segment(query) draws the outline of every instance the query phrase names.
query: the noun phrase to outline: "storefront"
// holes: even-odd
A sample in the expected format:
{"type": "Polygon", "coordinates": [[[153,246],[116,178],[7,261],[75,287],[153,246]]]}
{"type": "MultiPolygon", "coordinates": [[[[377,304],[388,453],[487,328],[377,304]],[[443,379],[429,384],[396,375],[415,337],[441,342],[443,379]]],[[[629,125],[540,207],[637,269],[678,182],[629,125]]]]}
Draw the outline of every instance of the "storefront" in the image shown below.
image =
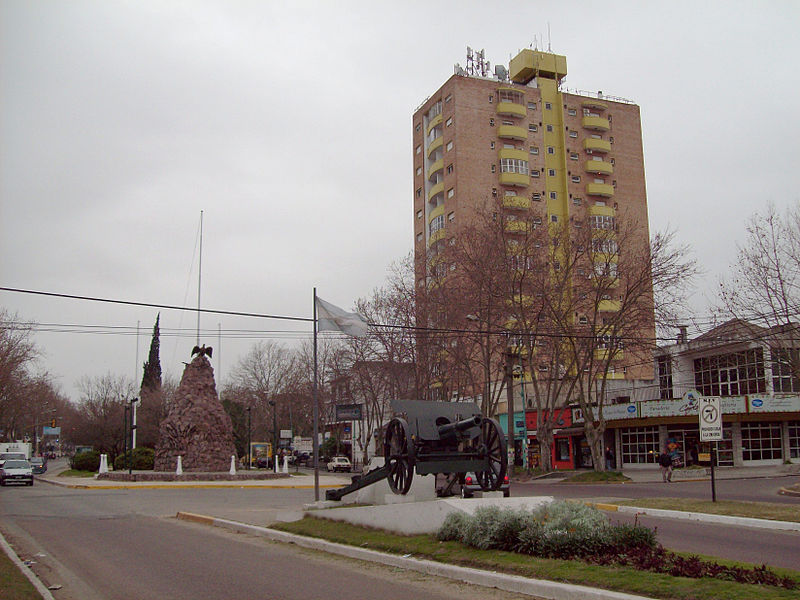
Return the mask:
{"type": "MultiPolygon", "coordinates": [[[[665,448],[670,452],[675,463],[685,466],[710,464],[714,446],[717,466],[751,466],[780,464],[786,460],[800,462],[800,397],[774,398],[759,396],[720,397],[723,425],[723,440],[715,443],[700,441],[697,399],[656,400],[606,406],[604,411],[607,427],[624,468],[656,465],[658,456],[665,448]]],[[[580,410],[572,409],[572,421],[576,426],[584,422],[580,410]]]]}
{"type": "MultiPolygon", "coordinates": [[[[591,467],[591,456],[584,436],[582,426],[573,427],[572,413],[570,409],[565,408],[553,413],[553,445],[551,449],[551,460],[553,468],[570,470],[581,467],[591,467]]],[[[525,413],[528,436],[528,451],[529,463],[533,469],[541,465],[541,446],[537,436],[537,411],[529,411],[525,413]]],[[[544,419],[548,417],[550,413],[545,413],[544,419]]]]}

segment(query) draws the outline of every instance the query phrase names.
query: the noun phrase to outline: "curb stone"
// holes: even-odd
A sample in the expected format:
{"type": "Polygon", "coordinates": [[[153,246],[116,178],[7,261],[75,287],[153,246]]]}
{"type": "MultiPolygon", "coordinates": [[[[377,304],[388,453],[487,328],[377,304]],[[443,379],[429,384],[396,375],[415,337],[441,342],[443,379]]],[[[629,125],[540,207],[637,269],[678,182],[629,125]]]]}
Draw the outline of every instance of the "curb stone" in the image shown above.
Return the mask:
{"type": "Polygon", "coordinates": [[[22,573],[31,583],[44,600],[55,600],[49,589],[47,587],[29,567],[25,565],[0,532],[0,545],[9,558],[22,573]]]}
{"type": "Polygon", "coordinates": [[[792,522],[763,519],[712,514],[662,509],[647,508],[601,503],[589,503],[588,504],[601,510],[629,514],[642,514],[657,517],[661,517],[684,520],[699,521],[731,525],[736,525],[754,528],[779,530],[800,531],[800,522],[792,522]]]}

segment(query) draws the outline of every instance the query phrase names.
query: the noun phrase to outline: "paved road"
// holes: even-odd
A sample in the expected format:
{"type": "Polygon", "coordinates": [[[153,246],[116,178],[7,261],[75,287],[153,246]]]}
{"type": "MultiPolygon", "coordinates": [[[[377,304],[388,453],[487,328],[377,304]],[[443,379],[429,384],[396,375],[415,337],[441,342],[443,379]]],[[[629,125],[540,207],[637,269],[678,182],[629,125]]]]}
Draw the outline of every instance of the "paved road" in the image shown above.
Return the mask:
{"type": "MultiPolygon", "coordinates": [[[[512,495],[552,495],[557,497],[586,498],[628,498],[626,499],[661,497],[694,498],[711,500],[711,481],[685,481],[666,484],[662,482],[642,483],[608,484],[604,485],[564,484],[551,479],[541,479],[526,483],[512,483],[512,495]]],[[[800,497],[786,496],[777,493],[780,488],[800,482],[799,476],[747,479],[729,479],[716,481],[716,494],[718,500],[754,501],[796,505],[800,511],[800,497]]]]}
{"type": "MultiPolygon", "coordinates": [[[[36,561],[32,568],[47,585],[62,585],[53,595],[58,600],[242,599],[375,598],[389,599],[474,600],[486,598],[486,590],[421,575],[302,550],[290,545],[272,543],[174,519],[177,504],[184,509],[253,522],[267,521],[280,507],[309,501],[314,490],[160,490],[108,491],[72,490],[39,484],[32,487],[3,488],[0,497],[0,529],[22,558],[36,561]]],[[[490,596],[504,600],[518,597],[493,590],[490,596]]]]}

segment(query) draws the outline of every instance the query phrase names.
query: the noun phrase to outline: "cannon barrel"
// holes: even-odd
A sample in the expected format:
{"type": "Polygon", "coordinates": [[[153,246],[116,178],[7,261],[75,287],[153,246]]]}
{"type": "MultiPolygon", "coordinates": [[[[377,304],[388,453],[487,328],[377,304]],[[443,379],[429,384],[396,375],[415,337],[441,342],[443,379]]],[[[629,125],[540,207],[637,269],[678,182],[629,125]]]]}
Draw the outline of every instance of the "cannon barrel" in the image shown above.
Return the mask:
{"type": "Polygon", "coordinates": [[[450,423],[438,426],[438,432],[441,437],[456,435],[457,432],[462,432],[475,426],[479,426],[482,421],[482,417],[478,416],[474,416],[454,423],[450,423]]]}

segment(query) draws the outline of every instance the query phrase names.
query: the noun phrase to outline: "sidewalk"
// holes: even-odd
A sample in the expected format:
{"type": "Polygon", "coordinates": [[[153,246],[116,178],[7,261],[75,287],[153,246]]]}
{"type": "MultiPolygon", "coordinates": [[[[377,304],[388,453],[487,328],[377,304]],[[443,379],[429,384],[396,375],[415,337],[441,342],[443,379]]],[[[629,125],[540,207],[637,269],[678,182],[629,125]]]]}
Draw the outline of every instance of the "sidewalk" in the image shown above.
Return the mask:
{"type": "MultiPolygon", "coordinates": [[[[741,467],[715,467],[714,472],[715,479],[723,480],[750,479],[755,479],[771,477],[783,477],[800,476],[800,464],[755,466],[741,467]]],[[[622,473],[634,482],[650,483],[663,481],[659,466],[651,466],[640,468],[626,468],[622,473]]],[[[710,468],[702,468],[700,469],[674,469],[673,474],[673,481],[702,480],[710,480],[710,468]]]]}

